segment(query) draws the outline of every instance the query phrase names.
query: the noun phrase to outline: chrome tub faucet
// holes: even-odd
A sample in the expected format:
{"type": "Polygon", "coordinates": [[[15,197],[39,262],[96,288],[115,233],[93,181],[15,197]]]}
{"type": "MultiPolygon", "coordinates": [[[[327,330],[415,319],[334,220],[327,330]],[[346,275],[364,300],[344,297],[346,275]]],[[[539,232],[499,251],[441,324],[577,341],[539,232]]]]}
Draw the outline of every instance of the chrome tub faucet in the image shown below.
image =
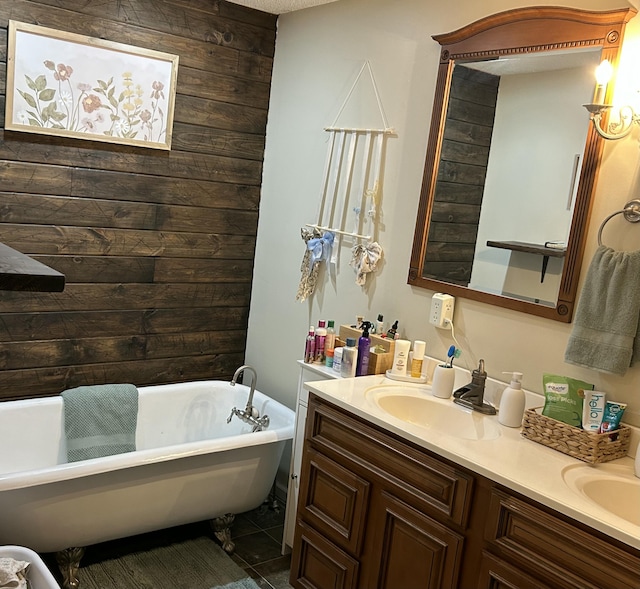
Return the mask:
{"type": "Polygon", "coordinates": [[[257,380],[257,374],[255,369],[248,365],[241,365],[235,372],[230,383],[231,386],[235,386],[240,375],[247,371],[252,372],[252,378],[249,395],[244,411],[233,407],[230,415],[227,420],[229,424],[235,414],[238,417],[243,421],[253,426],[253,432],[260,431],[269,425],[269,416],[260,417],[258,410],[253,405],[253,399],[256,388],[257,380]]]}

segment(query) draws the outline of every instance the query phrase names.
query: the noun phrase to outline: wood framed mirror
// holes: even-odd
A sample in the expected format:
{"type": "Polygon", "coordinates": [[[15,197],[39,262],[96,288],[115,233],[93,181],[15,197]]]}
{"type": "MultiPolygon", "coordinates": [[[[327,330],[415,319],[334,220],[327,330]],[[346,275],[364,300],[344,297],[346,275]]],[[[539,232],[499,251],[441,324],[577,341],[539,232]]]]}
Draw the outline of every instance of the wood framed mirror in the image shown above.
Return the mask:
{"type": "Polygon", "coordinates": [[[558,7],[528,7],[495,14],[455,31],[432,37],[442,46],[408,280],[409,284],[565,322],[571,322],[585,242],[590,208],[603,145],[582,105],[593,102],[596,90],[594,68],[603,58],[616,65],[626,23],[637,13],[634,8],[597,12],[558,7]]]}

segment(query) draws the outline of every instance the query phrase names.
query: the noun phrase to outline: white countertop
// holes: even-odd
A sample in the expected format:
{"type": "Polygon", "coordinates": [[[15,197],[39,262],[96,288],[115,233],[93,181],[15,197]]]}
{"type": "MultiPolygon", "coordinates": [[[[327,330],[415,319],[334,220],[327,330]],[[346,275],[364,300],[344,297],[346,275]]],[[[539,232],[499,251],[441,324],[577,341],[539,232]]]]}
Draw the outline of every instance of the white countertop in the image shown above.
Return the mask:
{"type": "Polygon", "coordinates": [[[521,428],[509,428],[498,423],[497,416],[482,416],[482,419],[493,420],[501,433],[496,439],[469,440],[409,423],[391,416],[378,407],[364,391],[378,385],[397,386],[400,391],[410,389],[413,394],[425,394],[435,403],[452,405],[461,411],[469,411],[453,403],[453,399],[439,399],[431,395],[430,386],[394,381],[381,374],[363,377],[307,382],[304,387],[330,402],[449,460],[604,533],[640,550],[640,527],[612,514],[565,484],[562,474],[566,467],[576,465],[596,469],[615,464],[616,474],[637,481],[633,474],[633,459],[628,456],[602,465],[590,465],[547,447],[521,437],[521,428]]]}

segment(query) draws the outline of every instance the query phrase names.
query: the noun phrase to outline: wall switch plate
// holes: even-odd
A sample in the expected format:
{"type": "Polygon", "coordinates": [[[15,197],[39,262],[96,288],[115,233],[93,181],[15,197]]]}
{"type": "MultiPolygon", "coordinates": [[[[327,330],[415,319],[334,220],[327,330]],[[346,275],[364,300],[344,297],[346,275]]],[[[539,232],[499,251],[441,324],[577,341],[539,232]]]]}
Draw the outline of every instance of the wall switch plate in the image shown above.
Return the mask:
{"type": "Polygon", "coordinates": [[[453,319],[454,303],[454,297],[450,295],[442,293],[435,293],[432,298],[431,311],[430,310],[429,322],[433,325],[439,328],[448,328],[453,319]]]}

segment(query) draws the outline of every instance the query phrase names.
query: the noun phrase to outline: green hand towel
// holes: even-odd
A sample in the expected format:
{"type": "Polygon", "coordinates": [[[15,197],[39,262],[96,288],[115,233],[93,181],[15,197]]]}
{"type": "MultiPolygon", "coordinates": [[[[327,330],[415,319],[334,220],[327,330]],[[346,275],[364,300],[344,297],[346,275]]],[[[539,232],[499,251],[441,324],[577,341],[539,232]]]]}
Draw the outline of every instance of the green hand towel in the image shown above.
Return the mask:
{"type": "Polygon", "coordinates": [[[608,373],[624,375],[629,366],[635,361],[640,360],[640,294],[640,251],[632,252],[618,252],[606,246],[599,246],[590,265],[580,297],[573,322],[573,328],[565,353],[565,362],[608,373]]]}
{"type": "Polygon", "coordinates": [[[137,422],[138,400],[138,390],[133,384],[112,384],[108,385],[84,386],[64,391],[61,395],[64,402],[64,417],[67,446],[67,460],[71,462],[133,451],[135,450],[135,438],[137,422]]]}

